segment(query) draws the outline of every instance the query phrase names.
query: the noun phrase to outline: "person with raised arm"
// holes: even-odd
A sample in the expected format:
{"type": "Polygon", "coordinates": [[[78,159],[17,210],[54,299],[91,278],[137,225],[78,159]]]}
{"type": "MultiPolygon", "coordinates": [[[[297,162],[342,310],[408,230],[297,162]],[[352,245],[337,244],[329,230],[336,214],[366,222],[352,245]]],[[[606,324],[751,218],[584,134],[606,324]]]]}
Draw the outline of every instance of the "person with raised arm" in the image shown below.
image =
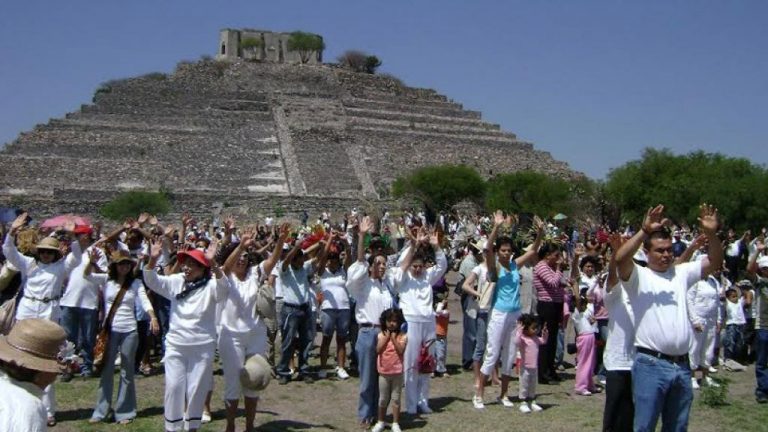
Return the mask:
{"type": "Polygon", "coordinates": [[[162,252],[162,240],[152,242],[149,262],[143,272],[145,286],[171,301],[170,326],[166,339],[166,350],[164,359],[165,375],[164,413],[166,431],[177,431],[182,430],[195,431],[200,428],[204,401],[210,389],[213,359],[216,346],[216,304],[226,300],[228,291],[228,280],[214,260],[219,242],[213,240],[205,252],[195,249],[179,252],[177,256],[183,272],[166,276],[157,275],[156,264],[162,252]]]}
{"type": "Polygon", "coordinates": [[[768,258],[765,254],[766,249],[765,238],[761,235],[755,243],[756,251],[750,257],[746,272],[754,285],[754,296],[753,307],[755,311],[754,327],[755,331],[754,339],[756,387],[755,394],[757,402],[761,404],[768,403],[768,258]]]}
{"type": "Polygon", "coordinates": [[[688,288],[722,266],[723,250],[717,231],[719,222],[717,209],[704,203],[700,208],[699,224],[701,232],[706,235],[708,242],[708,255],[701,260],[675,265],[670,231],[665,227],[667,220],[663,218],[664,205],[659,205],[648,210],[639,231],[623,244],[616,254],[618,274],[628,295],[635,319],[635,344],[637,352],[632,367],[632,383],[635,406],[634,430],[640,432],[655,430],[660,414],[662,418],[662,431],[686,430],[693,396],[691,381],[691,373],[688,356],[692,341],[692,328],[688,318],[686,296],[688,288]],[[647,268],[635,264],[632,258],[641,245],[647,257],[647,268]]]}
{"type": "MultiPolygon", "coordinates": [[[[62,251],[64,247],[56,237],[45,237],[35,246],[35,257],[28,257],[21,254],[16,247],[16,235],[22,227],[27,224],[28,215],[26,212],[19,215],[13,222],[3,244],[3,253],[9,263],[21,272],[23,283],[23,296],[17,301],[16,320],[35,318],[45,319],[58,323],[60,318],[61,310],[59,306],[63,286],[70,273],[82,262],[82,252],[80,242],[75,239],[70,243],[70,252],[65,255],[62,251]]],[[[47,424],[53,427],[56,423],[55,415],[56,409],[54,385],[45,386],[42,400],[47,412],[47,424]]],[[[63,233],[72,239],[76,227],[73,220],[69,220],[63,227],[63,233]]]]}
{"type": "MultiPolygon", "coordinates": [[[[436,339],[436,325],[433,307],[433,287],[447,269],[447,259],[440,246],[439,237],[436,231],[429,233],[422,227],[415,242],[410,245],[399,267],[392,269],[394,289],[399,295],[399,303],[407,323],[409,343],[404,354],[405,410],[412,415],[418,412],[428,414],[432,412],[428,404],[430,375],[419,371],[418,361],[422,344],[431,344],[436,339]],[[431,247],[435,255],[435,266],[426,269],[426,247],[431,247]]],[[[430,346],[430,352],[435,350],[430,346]]]]}
{"type": "Polygon", "coordinates": [[[486,264],[488,268],[487,276],[490,282],[495,282],[487,331],[487,342],[485,355],[480,371],[483,376],[475,383],[474,408],[484,409],[484,393],[485,381],[501,358],[501,386],[498,401],[505,407],[513,407],[513,403],[507,395],[516,353],[515,336],[515,328],[521,312],[519,285],[520,281],[518,268],[535,257],[544,237],[544,224],[538,217],[534,217],[533,225],[536,230],[536,237],[530,248],[523,254],[513,260],[514,241],[508,236],[498,236],[499,229],[505,224],[511,225],[516,222],[512,216],[504,217],[502,211],[498,210],[494,213],[493,226],[484,250],[486,264]]]}
{"type": "Polygon", "coordinates": [[[377,366],[377,337],[380,331],[380,318],[383,312],[393,307],[394,303],[392,284],[387,275],[387,257],[382,253],[372,253],[366,261],[365,254],[365,235],[372,231],[374,224],[367,215],[358,225],[358,240],[356,261],[348,268],[346,288],[356,302],[355,315],[359,330],[355,346],[360,380],[360,393],[357,414],[361,426],[370,426],[377,420],[379,392],[377,366]]]}

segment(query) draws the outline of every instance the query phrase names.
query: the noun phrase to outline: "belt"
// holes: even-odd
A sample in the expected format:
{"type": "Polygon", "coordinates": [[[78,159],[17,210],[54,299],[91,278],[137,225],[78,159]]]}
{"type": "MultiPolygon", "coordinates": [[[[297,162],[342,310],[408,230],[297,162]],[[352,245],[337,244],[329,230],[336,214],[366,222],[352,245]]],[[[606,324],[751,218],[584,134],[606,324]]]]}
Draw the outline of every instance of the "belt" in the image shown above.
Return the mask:
{"type": "Polygon", "coordinates": [[[649,355],[656,358],[668,361],[674,363],[689,363],[689,357],[687,353],[682,355],[668,355],[657,351],[642,347],[636,347],[638,353],[649,355]]]}
{"type": "Polygon", "coordinates": [[[53,301],[57,301],[60,299],[60,295],[59,297],[49,298],[50,297],[38,298],[25,295],[23,297],[27,299],[39,302],[45,303],[49,303],[53,301]]]}
{"type": "Polygon", "coordinates": [[[288,303],[284,302],[283,305],[284,306],[292,307],[297,309],[306,308],[310,305],[308,303],[298,304],[296,304],[288,303]]]}
{"type": "Polygon", "coordinates": [[[379,324],[365,323],[361,323],[360,322],[359,327],[364,328],[377,328],[381,326],[379,324]]]}

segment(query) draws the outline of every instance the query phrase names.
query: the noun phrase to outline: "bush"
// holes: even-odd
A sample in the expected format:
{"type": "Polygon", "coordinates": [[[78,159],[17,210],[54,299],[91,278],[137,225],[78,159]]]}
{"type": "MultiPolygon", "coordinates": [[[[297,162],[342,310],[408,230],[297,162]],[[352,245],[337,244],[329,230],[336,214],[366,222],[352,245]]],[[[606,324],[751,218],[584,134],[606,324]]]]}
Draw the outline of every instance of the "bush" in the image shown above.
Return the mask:
{"type": "Polygon", "coordinates": [[[167,79],[167,75],[165,73],[159,72],[152,72],[146,74],[141,77],[142,78],[149,80],[162,81],[167,79]]]}
{"type": "Polygon", "coordinates": [[[134,217],[143,212],[147,212],[151,214],[160,215],[167,213],[170,209],[170,203],[166,194],[157,192],[135,191],[123,192],[100,208],[100,214],[109,219],[119,221],[129,217],[134,217]]]}
{"type": "Polygon", "coordinates": [[[700,399],[701,403],[707,406],[715,408],[727,405],[727,401],[728,389],[730,380],[728,378],[720,376],[709,376],[713,381],[719,385],[718,387],[714,386],[702,385],[700,399]]]}
{"type": "Polygon", "coordinates": [[[374,74],[376,70],[382,63],[380,59],[374,55],[370,55],[361,51],[353,50],[348,50],[338,57],[337,60],[341,66],[356,72],[362,72],[372,74],[374,74]]]}
{"type": "Polygon", "coordinates": [[[289,51],[296,51],[299,53],[302,63],[307,63],[313,53],[324,50],[325,46],[323,39],[319,35],[300,31],[292,32],[288,40],[287,47],[289,51]]]}

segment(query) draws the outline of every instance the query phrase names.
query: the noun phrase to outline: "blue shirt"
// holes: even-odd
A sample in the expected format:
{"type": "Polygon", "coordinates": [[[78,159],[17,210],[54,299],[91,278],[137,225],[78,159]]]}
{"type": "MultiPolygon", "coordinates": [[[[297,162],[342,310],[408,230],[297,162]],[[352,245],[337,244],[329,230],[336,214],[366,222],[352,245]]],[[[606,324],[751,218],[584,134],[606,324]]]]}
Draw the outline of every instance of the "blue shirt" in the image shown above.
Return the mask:
{"type": "Polygon", "coordinates": [[[520,277],[515,260],[511,260],[509,270],[497,263],[498,273],[498,279],[496,283],[496,288],[494,293],[493,308],[501,312],[515,312],[521,309],[519,286],[520,284],[520,277]]]}

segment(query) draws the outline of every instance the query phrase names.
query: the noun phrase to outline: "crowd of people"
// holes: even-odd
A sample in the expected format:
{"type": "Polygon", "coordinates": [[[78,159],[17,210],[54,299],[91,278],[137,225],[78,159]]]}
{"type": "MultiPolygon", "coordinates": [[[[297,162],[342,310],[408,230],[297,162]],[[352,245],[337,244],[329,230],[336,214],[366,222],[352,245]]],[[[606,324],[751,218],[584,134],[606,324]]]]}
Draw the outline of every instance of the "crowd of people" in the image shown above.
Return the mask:
{"type": "Polygon", "coordinates": [[[259,397],[271,375],[283,386],[294,380],[309,382],[335,374],[339,380],[349,380],[352,367],[359,379],[358,421],[363,429],[400,431],[401,409],[411,415],[430,414],[430,378],[446,374],[447,332],[449,321],[447,271],[455,269],[462,314],[461,366],[474,372],[472,408],[486,410],[486,386],[498,381],[497,404],[528,414],[538,412],[537,386],[562,381],[563,352],[577,354],[573,394],[584,397],[606,391],[603,431],[654,431],[660,416],[664,430],[686,430],[694,388],[720,385],[711,375],[720,367],[738,371],[755,362],[757,403],[768,403],[768,262],[764,234],[737,236],[732,229],[723,234],[716,208],[702,204],[696,233],[665,220],[663,205],[650,209],[637,229],[608,230],[605,226],[553,224],[534,217],[503,214],[464,216],[440,214],[432,222],[422,213],[406,211],[372,217],[356,209],[335,220],[325,211],[313,225],[304,211],[298,224],[278,223],[272,218],[243,227],[231,216],[220,223],[200,223],[185,213],[178,227],[145,213],[107,231],[98,223],[63,217],[61,225],[42,228],[23,211],[4,231],[2,253],[0,331],[0,389],[19,397],[0,400],[0,430],[43,430],[56,424],[55,378],[100,376],[91,422],[131,423],[137,415],[135,376],[156,373],[153,352],[163,360],[165,431],[198,430],[209,418],[216,353],[224,376],[226,431],[234,431],[240,398],[244,399],[246,430],[253,431],[259,397]],[[309,364],[320,331],[319,365],[309,364]],[[509,394],[512,377],[518,376],[517,398],[509,394]],[[114,369],[121,368],[114,400],[114,369]]]}

